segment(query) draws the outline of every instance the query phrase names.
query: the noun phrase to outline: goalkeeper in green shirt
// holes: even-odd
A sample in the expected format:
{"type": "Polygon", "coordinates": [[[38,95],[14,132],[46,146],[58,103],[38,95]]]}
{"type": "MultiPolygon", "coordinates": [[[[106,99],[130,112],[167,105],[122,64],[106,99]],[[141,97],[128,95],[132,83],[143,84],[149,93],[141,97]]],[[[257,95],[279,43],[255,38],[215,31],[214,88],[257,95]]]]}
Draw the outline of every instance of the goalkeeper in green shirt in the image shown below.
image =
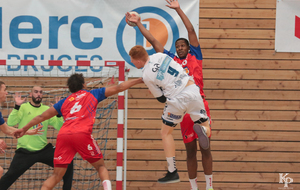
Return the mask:
{"type": "MultiPolygon", "coordinates": [[[[63,118],[58,115],[40,123],[32,128],[32,129],[42,126],[41,130],[44,130],[42,134],[32,135],[26,135],[18,139],[17,145],[17,149],[14,156],[10,166],[8,170],[5,174],[0,180],[0,190],[6,190],[27,170],[33,165],[38,162],[46,164],[53,167],[54,149],[53,145],[47,142],[47,135],[48,125],[52,125],[55,129],[59,130],[63,124],[63,118]]],[[[22,99],[20,93],[15,93],[15,107],[8,117],[7,124],[10,126],[14,126],[18,124],[18,128],[23,128],[30,120],[46,111],[49,107],[41,103],[43,94],[42,88],[38,86],[34,86],[30,94],[31,98],[30,102],[24,103],[26,98],[22,99]]],[[[73,173],[73,161],[68,167],[67,171],[63,178],[64,183],[63,190],[71,190],[72,185],[73,173]]]]}

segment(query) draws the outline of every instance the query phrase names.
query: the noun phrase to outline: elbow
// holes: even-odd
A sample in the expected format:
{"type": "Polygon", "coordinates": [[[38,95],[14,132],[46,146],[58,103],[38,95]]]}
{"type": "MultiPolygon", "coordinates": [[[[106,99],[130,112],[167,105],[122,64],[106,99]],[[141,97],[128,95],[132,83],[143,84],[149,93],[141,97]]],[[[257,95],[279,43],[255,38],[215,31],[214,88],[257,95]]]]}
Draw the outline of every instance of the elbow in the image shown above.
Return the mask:
{"type": "Polygon", "coordinates": [[[122,84],[118,84],[117,87],[117,91],[118,93],[126,90],[125,86],[121,83],[122,84]]]}
{"type": "Polygon", "coordinates": [[[187,28],[187,32],[190,33],[196,33],[193,27],[193,25],[191,28],[187,28]]]}

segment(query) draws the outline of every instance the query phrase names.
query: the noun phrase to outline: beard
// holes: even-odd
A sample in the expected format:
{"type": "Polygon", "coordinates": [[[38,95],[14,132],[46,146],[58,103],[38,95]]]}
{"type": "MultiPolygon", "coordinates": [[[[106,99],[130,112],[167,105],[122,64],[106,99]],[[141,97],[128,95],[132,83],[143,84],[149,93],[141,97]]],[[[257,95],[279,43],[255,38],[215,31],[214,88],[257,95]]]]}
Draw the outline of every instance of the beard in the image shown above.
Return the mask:
{"type": "Polygon", "coordinates": [[[32,97],[32,101],[36,104],[40,104],[42,102],[42,98],[38,98],[32,97]]]}

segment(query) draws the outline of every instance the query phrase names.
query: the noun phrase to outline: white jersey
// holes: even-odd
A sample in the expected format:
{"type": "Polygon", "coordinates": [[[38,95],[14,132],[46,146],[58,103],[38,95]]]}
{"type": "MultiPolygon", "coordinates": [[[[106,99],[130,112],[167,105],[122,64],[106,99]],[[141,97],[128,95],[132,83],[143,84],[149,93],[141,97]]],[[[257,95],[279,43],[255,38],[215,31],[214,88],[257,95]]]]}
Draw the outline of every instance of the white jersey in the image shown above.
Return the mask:
{"type": "Polygon", "coordinates": [[[157,53],[150,56],[149,55],[150,61],[144,66],[143,70],[143,80],[153,95],[157,98],[163,95],[168,98],[173,98],[183,90],[190,79],[190,77],[182,67],[182,66],[173,60],[172,58],[165,54],[161,53],[157,53]]]}

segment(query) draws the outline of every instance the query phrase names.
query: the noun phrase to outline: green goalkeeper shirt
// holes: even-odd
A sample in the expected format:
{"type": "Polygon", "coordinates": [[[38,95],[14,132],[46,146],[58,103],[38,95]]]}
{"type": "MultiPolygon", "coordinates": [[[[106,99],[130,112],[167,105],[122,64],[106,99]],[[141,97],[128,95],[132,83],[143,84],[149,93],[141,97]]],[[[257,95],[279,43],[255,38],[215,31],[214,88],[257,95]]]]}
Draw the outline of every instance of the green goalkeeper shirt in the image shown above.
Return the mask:
{"type": "MultiPolygon", "coordinates": [[[[47,120],[46,120],[37,125],[29,129],[33,129],[36,128],[41,125],[44,126],[39,130],[43,130],[45,131],[41,133],[43,134],[29,135],[25,135],[22,137],[18,139],[17,148],[17,149],[22,148],[23,148],[29,151],[37,151],[43,149],[47,144],[47,135],[48,125],[52,125],[55,129],[59,130],[63,124],[63,119],[64,118],[55,116],[47,120]]],[[[7,120],[7,124],[10,126],[14,126],[18,124],[18,129],[22,128],[30,121],[35,117],[42,114],[45,111],[50,108],[47,106],[42,104],[38,107],[35,107],[30,104],[30,102],[26,102],[28,103],[23,103],[20,107],[16,106],[10,114],[7,120]]]]}

